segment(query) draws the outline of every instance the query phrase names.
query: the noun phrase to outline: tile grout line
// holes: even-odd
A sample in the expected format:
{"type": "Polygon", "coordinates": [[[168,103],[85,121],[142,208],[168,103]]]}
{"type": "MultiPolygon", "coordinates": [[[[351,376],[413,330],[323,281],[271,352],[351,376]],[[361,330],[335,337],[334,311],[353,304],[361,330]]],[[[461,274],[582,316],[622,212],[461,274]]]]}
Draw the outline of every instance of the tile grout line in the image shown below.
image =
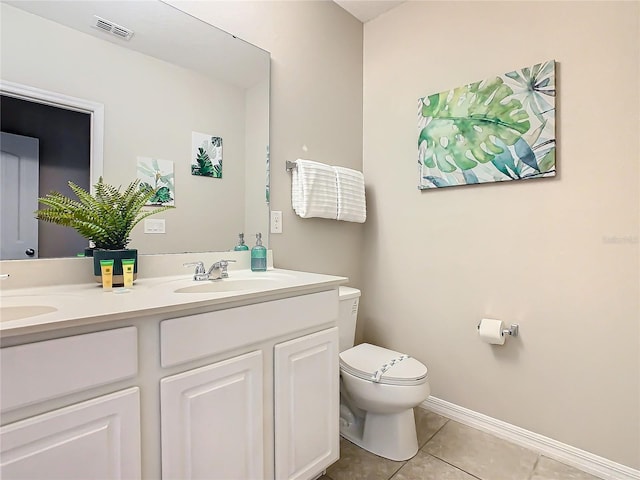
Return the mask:
{"type": "MultiPolygon", "coordinates": [[[[453,463],[452,463],[444,458],[442,458],[435,453],[425,451],[423,452],[435,458],[476,479],[481,480],[487,480],[472,473],[467,471],[453,463]]],[[[541,455],[525,447],[521,447],[536,454],[536,460],[533,465],[531,471],[528,476],[526,480],[532,480],[536,468],[540,460],[541,455]]],[[[456,420],[449,419],[438,431],[438,432],[450,421],[456,422],[456,420]]],[[[435,437],[435,434],[434,434],[429,441],[435,437]]],[[[426,442],[423,448],[426,447],[428,442],[426,442]]],[[[473,426],[468,428],[474,428],[473,426]]]]}
{"type": "Polygon", "coordinates": [[[424,443],[419,449],[419,451],[422,451],[427,444],[447,425],[449,422],[451,420],[445,417],[441,417],[446,419],[446,420],[441,427],[436,430],[424,443]]]}
{"type": "Polygon", "coordinates": [[[528,480],[532,480],[533,477],[536,471],[538,465],[540,461],[541,456],[542,455],[538,453],[537,457],[530,474],[528,478],[528,480]]]}
{"type": "Polygon", "coordinates": [[[425,450],[424,454],[429,455],[438,460],[454,468],[459,471],[464,473],[475,479],[482,480],[486,480],[467,471],[445,459],[440,457],[433,453],[427,452],[425,450]]]}
{"type": "Polygon", "coordinates": [[[403,463],[389,478],[388,476],[388,480],[390,480],[397,475],[402,468],[408,464],[411,459],[408,460],[403,462],[403,463]]]}
{"type": "Polygon", "coordinates": [[[464,473],[475,479],[480,480],[485,480],[465,470],[464,470],[458,466],[443,459],[438,457],[437,456],[427,452],[423,452],[428,455],[429,455],[446,464],[454,468],[459,471],[464,473]]]}
{"type": "MultiPolygon", "coordinates": [[[[484,480],[471,473],[466,471],[459,467],[429,452],[424,451],[425,446],[449,423],[450,419],[443,417],[447,420],[430,436],[418,450],[416,456],[420,453],[430,456],[450,466],[456,470],[461,472],[475,479],[480,480],[484,480]]],[[[388,480],[393,480],[394,477],[396,477],[400,470],[412,460],[415,456],[405,462],[388,480]]]]}
{"type": "MultiPolygon", "coordinates": [[[[397,476],[401,469],[405,467],[411,460],[421,452],[428,454],[427,452],[423,452],[423,449],[428,442],[434,438],[437,434],[449,421],[448,417],[443,425],[438,428],[431,436],[427,438],[421,446],[419,446],[418,450],[415,455],[408,460],[404,461],[404,462],[387,480],[391,480],[397,476]]],[[[442,417],[445,418],[447,417],[442,417]]]]}

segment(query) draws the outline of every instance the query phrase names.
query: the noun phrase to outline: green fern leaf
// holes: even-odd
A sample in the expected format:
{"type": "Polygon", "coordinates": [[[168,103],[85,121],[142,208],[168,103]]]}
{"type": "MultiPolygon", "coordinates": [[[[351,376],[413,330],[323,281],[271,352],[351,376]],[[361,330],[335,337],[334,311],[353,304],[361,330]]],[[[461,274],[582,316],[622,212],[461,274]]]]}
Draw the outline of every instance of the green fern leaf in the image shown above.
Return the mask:
{"type": "Polygon", "coordinates": [[[72,182],[68,184],[79,200],[74,200],[57,192],[52,192],[44,197],[39,198],[39,202],[49,208],[35,211],[35,217],[40,220],[74,228],[84,237],[93,241],[97,248],[108,249],[124,249],[130,241],[130,234],[133,228],[143,219],[151,215],[173,208],[172,206],[163,206],[143,213],[142,209],[149,199],[156,195],[156,191],[150,188],[140,188],[138,180],[134,181],[122,192],[114,186],[104,183],[101,178],[95,186],[93,195],[72,182]]]}
{"type": "Polygon", "coordinates": [[[198,153],[196,157],[198,175],[205,176],[214,176],[213,165],[211,161],[208,153],[201,147],[198,149],[198,153]]]}

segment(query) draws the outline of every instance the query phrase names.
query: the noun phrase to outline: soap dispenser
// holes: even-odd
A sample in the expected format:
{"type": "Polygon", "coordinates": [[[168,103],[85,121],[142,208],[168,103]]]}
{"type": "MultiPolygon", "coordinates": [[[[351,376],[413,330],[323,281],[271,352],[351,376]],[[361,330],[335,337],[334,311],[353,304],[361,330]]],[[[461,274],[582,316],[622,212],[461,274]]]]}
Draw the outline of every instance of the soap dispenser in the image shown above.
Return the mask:
{"type": "Polygon", "coordinates": [[[256,233],[256,244],[251,250],[251,270],[255,272],[260,271],[266,271],[267,267],[267,250],[262,244],[261,233],[256,233]]]}
{"type": "Polygon", "coordinates": [[[239,239],[238,244],[234,247],[234,251],[248,251],[249,247],[245,244],[244,237],[244,233],[240,233],[239,235],[239,239]]]}

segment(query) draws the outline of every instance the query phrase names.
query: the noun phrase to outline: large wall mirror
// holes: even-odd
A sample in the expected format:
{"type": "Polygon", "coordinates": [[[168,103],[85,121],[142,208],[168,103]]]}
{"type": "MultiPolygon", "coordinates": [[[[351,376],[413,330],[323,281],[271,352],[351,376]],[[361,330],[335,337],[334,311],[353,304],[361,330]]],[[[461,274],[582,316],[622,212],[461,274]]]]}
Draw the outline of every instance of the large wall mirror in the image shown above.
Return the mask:
{"type": "MultiPolygon", "coordinates": [[[[0,72],[4,84],[40,91],[102,107],[103,131],[85,133],[93,144],[72,144],[66,135],[72,128],[56,117],[39,117],[27,112],[26,125],[51,131],[40,138],[40,148],[60,143],[64,148],[54,164],[65,164],[66,171],[44,161],[40,178],[58,177],[64,186],[69,179],[81,184],[76,169],[85,169],[86,184],[93,184],[101,174],[108,183],[125,186],[139,176],[140,165],[159,165],[163,175],[173,171],[173,195],[176,208],[151,218],[164,219],[165,233],[144,233],[143,224],[135,228],[130,246],[142,253],[167,253],[232,250],[241,231],[251,247],[255,232],[268,239],[269,213],[269,53],[262,50],[160,1],[20,1],[1,1],[0,72]],[[202,136],[222,138],[222,177],[218,178],[192,174],[193,152],[202,136]],[[103,21],[132,32],[130,39],[123,38],[123,32],[116,28],[114,33],[95,26],[103,21]],[[83,168],[71,154],[86,158],[87,163],[83,168]],[[95,155],[95,140],[102,144],[101,155],[95,155]],[[102,165],[90,165],[90,160],[102,156],[102,165]]],[[[19,101],[31,101],[4,88],[2,108],[19,101]]],[[[16,206],[3,201],[1,214],[5,218],[14,212],[16,206]]],[[[76,255],[74,250],[59,254],[54,250],[39,257],[76,255]]],[[[68,234],[76,234],[72,229],[49,225],[68,234]]],[[[39,234],[49,240],[60,232],[39,234]]],[[[54,243],[59,246],[71,241],[57,239],[54,243]]],[[[46,182],[42,195],[52,189],[46,182]]],[[[72,109],[71,113],[84,113],[81,108],[72,109]]],[[[44,245],[37,250],[48,252],[44,245]]]]}

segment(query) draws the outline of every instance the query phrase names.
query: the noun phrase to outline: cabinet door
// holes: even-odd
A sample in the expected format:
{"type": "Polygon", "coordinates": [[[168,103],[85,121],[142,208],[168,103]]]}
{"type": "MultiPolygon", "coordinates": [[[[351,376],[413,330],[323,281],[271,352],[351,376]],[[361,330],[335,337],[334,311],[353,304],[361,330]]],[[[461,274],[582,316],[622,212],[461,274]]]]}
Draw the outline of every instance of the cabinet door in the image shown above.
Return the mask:
{"type": "Polygon", "coordinates": [[[161,380],[161,417],[162,479],[193,479],[228,480],[263,479],[263,390],[262,352],[257,351],[166,378],[161,380]]]}
{"type": "Polygon", "coordinates": [[[339,390],[338,329],[334,327],[326,330],[275,345],[275,465],[276,479],[312,479],[339,458],[339,390]]]}
{"type": "Polygon", "coordinates": [[[139,389],[136,387],[50,412],[5,426],[0,429],[0,479],[81,479],[85,480],[124,479],[141,478],[139,389]]]}

